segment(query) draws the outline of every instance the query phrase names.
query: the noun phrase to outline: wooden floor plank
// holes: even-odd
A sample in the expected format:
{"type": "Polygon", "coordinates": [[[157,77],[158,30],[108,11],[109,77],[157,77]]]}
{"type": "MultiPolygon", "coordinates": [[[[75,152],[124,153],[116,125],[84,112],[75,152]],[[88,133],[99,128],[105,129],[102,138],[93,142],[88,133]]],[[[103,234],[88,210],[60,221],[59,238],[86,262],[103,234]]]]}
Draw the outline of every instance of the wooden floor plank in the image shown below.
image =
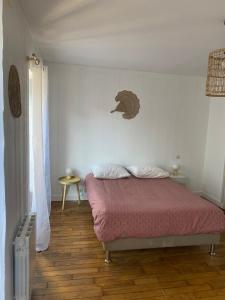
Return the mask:
{"type": "Polygon", "coordinates": [[[48,251],[37,254],[33,293],[32,300],[74,300],[78,299],[89,300],[140,300],[144,299],[159,300],[194,300],[198,299],[213,300],[225,300],[225,244],[223,240],[217,251],[217,256],[211,258],[208,254],[208,247],[184,247],[117,252],[113,253],[113,263],[109,265],[104,265],[104,255],[101,245],[97,240],[94,232],[90,207],[87,201],[83,201],[80,206],[71,202],[67,202],[63,214],[61,210],[61,203],[54,201],[52,205],[51,226],[52,230],[51,241],[48,251]]]}

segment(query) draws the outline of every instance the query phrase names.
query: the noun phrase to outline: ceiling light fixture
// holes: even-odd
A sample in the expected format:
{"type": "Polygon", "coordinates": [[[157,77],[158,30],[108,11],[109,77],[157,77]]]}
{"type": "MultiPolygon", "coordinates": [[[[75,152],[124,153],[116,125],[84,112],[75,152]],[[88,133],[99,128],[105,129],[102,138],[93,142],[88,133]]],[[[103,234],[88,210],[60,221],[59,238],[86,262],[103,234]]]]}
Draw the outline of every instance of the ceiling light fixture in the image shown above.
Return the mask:
{"type": "Polygon", "coordinates": [[[218,49],[213,51],[209,53],[208,66],[208,72],[206,84],[206,96],[215,97],[225,97],[225,48],[221,48],[223,49],[218,49]]]}
{"type": "MultiPolygon", "coordinates": [[[[206,96],[215,97],[225,97],[225,48],[221,48],[213,51],[209,53],[208,64],[208,71],[206,85],[206,96]]],[[[224,24],[225,26],[225,22],[224,20],[224,24]]]]}

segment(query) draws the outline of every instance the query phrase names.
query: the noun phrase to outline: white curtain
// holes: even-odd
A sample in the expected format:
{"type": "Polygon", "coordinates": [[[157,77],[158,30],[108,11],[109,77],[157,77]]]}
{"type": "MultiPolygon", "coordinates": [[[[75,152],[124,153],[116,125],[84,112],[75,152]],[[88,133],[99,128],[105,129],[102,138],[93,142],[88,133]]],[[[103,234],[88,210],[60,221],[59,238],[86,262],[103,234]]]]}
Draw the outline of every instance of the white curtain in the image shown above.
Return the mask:
{"type": "Polygon", "coordinates": [[[47,67],[31,65],[30,70],[30,107],[29,116],[30,122],[29,124],[30,130],[30,186],[31,208],[32,212],[36,213],[37,218],[36,237],[36,251],[43,251],[47,249],[50,241],[50,225],[49,218],[51,206],[51,197],[50,174],[49,151],[48,117],[48,71],[47,67]]]}
{"type": "Polygon", "coordinates": [[[48,212],[50,216],[51,208],[51,188],[50,167],[50,159],[49,138],[49,113],[48,106],[49,108],[48,101],[48,67],[44,66],[43,68],[42,75],[42,107],[43,127],[43,133],[44,153],[44,162],[45,176],[45,180],[47,196],[48,212]]]}

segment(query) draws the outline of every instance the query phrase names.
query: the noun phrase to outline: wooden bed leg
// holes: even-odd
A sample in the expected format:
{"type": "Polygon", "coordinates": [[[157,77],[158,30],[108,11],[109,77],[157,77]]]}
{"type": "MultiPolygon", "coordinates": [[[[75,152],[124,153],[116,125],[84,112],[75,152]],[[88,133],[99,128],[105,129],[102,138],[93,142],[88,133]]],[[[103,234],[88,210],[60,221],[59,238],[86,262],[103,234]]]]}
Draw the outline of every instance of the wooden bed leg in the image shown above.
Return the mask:
{"type": "Polygon", "coordinates": [[[110,251],[106,250],[105,253],[105,262],[106,264],[110,264],[111,262],[111,258],[110,251]]]}
{"type": "Polygon", "coordinates": [[[215,244],[212,243],[210,247],[210,250],[209,255],[211,256],[215,256],[216,254],[215,248],[215,244]]]}

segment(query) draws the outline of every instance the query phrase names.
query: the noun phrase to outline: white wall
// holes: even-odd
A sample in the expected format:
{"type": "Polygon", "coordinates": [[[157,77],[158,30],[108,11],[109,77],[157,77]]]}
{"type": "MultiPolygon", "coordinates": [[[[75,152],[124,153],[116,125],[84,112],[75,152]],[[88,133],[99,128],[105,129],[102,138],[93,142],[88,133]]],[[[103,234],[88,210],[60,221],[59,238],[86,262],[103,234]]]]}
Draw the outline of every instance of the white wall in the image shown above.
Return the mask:
{"type": "Polygon", "coordinates": [[[26,56],[31,54],[34,49],[32,43],[24,18],[17,1],[5,1],[3,12],[4,54],[3,52],[4,74],[4,119],[5,141],[5,164],[6,206],[7,229],[6,250],[6,299],[13,299],[13,291],[12,286],[13,282],[12,271],[12,243],[18,223],[27,211],[27,142],[28,120],[28,64],[26,60],[26,56]],[[8,77],[9,69],[11,64],[16,64],[19,73],[21,88],[22,112],[22,116],[17,119],[13,118],[9,109],[8,96],[8,77]]]}
{"type": "Polygon", "coordinates": [[[200,77],[183,76],[156,74],[146,72],[130,71],[115,69],[99,68],[49,63],[50,101],[50,137],[52,185],[53,199],[58,199],[62,193],[57,180],[59,176],[63,175],[66,167],[74,167],[77,173],[83,177],[90,171],[90,166],[94,163],[111,162],[120,163],[126,165],[150,162],[166,168],[170,167],[177,154],[181,155],[182,165],[182,172],[188,176],[190,187],[195,191],[202,191],[202,177],[207,126],[209,100],[204,96],[205,86],[205,79],[200,77]],[[140,112],[135,119],[129,120],[123,119],[120,113],[109,114],[111,110],[116,106],[115,97],[120,90],[130,90],[137,94],[140,100],[141,107],[140,112]]]}
{"type": "Polygon", "coordinates": [[[225,164],[225,98],[212,98],[210,101],[210,106],[208,127],[206,149],[205,155],[204,174],[204,179],[203,192],[206,197],[219,203],[225,208],[225,200],[223,197],[224,182],[225,176],[224,172],[225,164]]]}
{"type": "Polygon", "coordinates": [[[0,62],[1,60],[0,67],[0,300],[5,300],[5,238],[6,220],[5,197],[5,189],[4,166],[4,128],[3,111],[4,107],[3,90],[3,68],[2,64],[3,50],[3,39],[2,16],[2,4],[3,6],[2,0],[0,0],[0,62]]]}

